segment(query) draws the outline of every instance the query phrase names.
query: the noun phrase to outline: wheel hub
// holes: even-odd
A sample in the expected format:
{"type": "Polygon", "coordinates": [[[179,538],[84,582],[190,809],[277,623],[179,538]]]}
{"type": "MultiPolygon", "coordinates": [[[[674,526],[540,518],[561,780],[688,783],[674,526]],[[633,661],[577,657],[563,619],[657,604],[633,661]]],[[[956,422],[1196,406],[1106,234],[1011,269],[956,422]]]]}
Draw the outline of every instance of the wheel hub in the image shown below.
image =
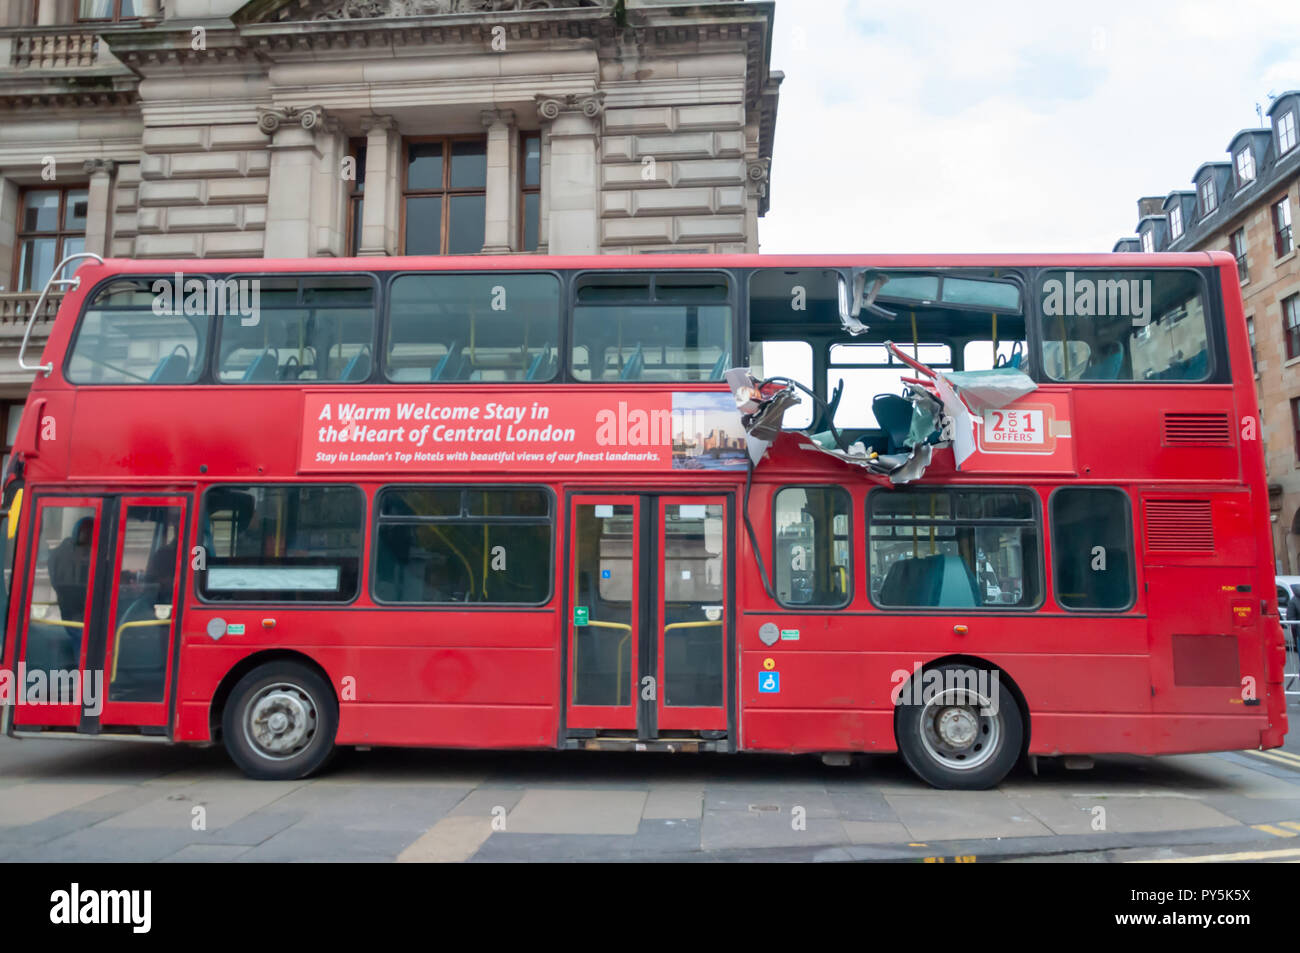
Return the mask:
{"type": "Polygon", "coordinates": [[[269,686],[258,693],[248,708],[249,714],[245,725],[248,741],[264,756],[275,758],[287,758],[306,746],[314,735],[316,727],[316,708],[310,696],[299,686],[287,684],[269,686]]]}
{"type": "Polygon", "coordinates": [[[974,713],[968,708],[951,707],[942,710],[938,718],[937,728],[941,739],[948,745],[954,748],[964,748],[969,746],[975,738],[978,730],[978,722],[974,713]]]}

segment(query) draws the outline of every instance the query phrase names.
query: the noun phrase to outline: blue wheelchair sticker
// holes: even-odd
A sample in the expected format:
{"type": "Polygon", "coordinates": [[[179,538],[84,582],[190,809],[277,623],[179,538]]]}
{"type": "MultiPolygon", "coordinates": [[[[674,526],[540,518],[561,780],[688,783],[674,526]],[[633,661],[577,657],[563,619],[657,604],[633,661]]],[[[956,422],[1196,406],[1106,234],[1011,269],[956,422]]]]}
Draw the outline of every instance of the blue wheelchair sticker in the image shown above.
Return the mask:
{"type": "Polygon", "coordinates": [[[603,569],[601,572],[601,576],[603,579],[607,579],[611,578],[611,571],[608,569],[603,569]]]}
{"type": "Polygon", "coordinates": [[[779,693],[780,689],[780,677],[779,672],[771,671],[759,672],[759,693],[779,693]]]}

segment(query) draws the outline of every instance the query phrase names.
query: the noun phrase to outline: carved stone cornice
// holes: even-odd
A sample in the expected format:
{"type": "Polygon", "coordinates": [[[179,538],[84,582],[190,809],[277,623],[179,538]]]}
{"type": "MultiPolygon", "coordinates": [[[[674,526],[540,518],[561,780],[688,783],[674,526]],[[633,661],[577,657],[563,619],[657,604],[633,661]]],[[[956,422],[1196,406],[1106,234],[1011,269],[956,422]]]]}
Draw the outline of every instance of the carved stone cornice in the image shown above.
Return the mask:
{"type": "Polygon", "coordinates": [[[272,136],[283,124],[298,125],[310,132],[321,130],[328,130],[335,122],[327,118],[323,107],[317,105],[309,107],[280,106],[257,106],[259,131],[272,136]]]}
{"type": "Polygon", "coordinates": [[[111,176],[114,172],[116,168],[116,164],[113,160],[100,158],[86,159],[83,164],[83,168],[86,174],[93,176],[97,174],[104,174],[111,176]]]}
{"type": "Polygon", "coordinates": [[[766,196],[769,183],[771,161],[770,157],[747,160],[746,175],[747,192],[750,196],[762,199],[766,196]]]}
{"type": "Polygon", "coordinates": [[[505,109],[503,110],[485,110],[480,112],[480,121],[483,126],[489,128],[499,123],[503,123],[508,126],[514,125],[517,116],[513,110],[505,109]]]}
{"type": "Polygon", "coordinates": [[[561,114],[579,112],[589,119],[596,119],[603,111],[605,94],[602,90],[587,94],[569,94],[559,98],[540,94],[535,97],[539,116],[543,122],[551,122],[558,118],[561,114]]]}
{"type": "Polygon", "coordinates": [[[607,0],[336,0],[320,8],[309,17],[312,21],[358,19],[373,19],[389,17],[495,13],[528,10],[608,6],[607,0]]]}

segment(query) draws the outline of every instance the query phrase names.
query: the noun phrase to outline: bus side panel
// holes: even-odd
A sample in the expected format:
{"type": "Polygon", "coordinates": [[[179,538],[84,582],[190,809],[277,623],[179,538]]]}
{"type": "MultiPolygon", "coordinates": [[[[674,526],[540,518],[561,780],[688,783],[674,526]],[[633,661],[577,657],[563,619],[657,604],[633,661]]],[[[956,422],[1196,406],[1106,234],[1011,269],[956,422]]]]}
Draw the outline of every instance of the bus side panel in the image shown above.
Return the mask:
{"type": "Polygon", "coordinates": [[[278,608],[217,610],[206,605],[192,610],[186,628],[184,661],[180,682],[177,741],[208,741],[208,709],[221,681],[239,662],[260,651],[287,650],[306,656],[324,669],[340,701],[339,743],[482,747],[553,747],[557,736],[560,675],[554,612],[496,613],[424,612],[422,630],[409,625],[416,613],[360,609],[297,613],[278,608]],[[207,623],[216,617],[244,627],[245,635],[225,634],[216,642],[207,635],[207,623]],[[274,618],[276,625],[268,631],[259,619],[274,618]]]}

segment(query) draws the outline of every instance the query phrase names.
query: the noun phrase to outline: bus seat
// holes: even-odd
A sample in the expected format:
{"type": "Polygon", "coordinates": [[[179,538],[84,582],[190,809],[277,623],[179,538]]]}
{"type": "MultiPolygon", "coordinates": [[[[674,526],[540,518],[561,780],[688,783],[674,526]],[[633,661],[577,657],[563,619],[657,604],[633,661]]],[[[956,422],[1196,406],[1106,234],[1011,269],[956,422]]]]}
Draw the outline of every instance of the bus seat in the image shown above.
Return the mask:
{"type": "Polygon", "coordinates": [[[430,381],[440,381],[449,370],[453,370],[448,379],[454,379],[458,377],[461,353],[461,347],[458,341],[453,341],[447,351],[432,369],[430,376],[430,381]]]}
{"type": "Polygon", "coordinates": [[[190,363],[187,357],[175,351],[162,359],[157,367],[150,377],[148,382],[157,384],[180,383],[186,382],[189,376],[190,363]]]}
{"type": "Polygon", "coordinates": [[[902,606],[960,608],[975,607],[982,604],[974,574],[961,557],[956,555],[937,554],[931,556],[906,558],[895,563],[888,572],[880,590],[879,599],[883,605],[902,606]]]}
{"type": "Polygon", "coordinates": [[[873,412],[880,426],[884,430],[888,440],[888,445],[883,452],[890,454],[906,452],[907,448],[905,444],[911,425],[913,406],[911,402],[900,396],[892,394],[882,394],[874,397],[872,403],[873,412]]]}
{"type": "Polygon", "coordinates": [[[247,368],[242,379],[244,383],[257,382],[269,382],[278,380],[278,357],[268,348],[261,353],[247,368]]]}
{"type": "Polygon", "coordinates": [[[713,366],[708,380],[713,381],[717,381],[722,380],[724,374],[727,369],[729,356],[725,350],[715,362],[713,366]]]}
{"type": "Polygon", "coordinates": [[[548,340],[542,347],[532,360],[525,375],[525,379],[531,381],[537,379],[544,368],[549,372],[550,366],[550,345],[548,340]]]}
{"type": "Polygon", "coordinates": [[[956,607],[963,608],[980,606],[983,602],[976,578],[972,570],[959,555],[943,555],[932,558],[938,561],[933,571],[937,576],[937,600],[933,605],[949,608],[956,607]]]}
{"type": "Polygon", "coordinates": [[[347,382],[362,381],[370,377],[371,365],[369,347],[363,347],[348,363],[340,379],[347,382]]]}
{"type": "Polygon", "coordinates": [[[644,358],[641,345],[638,343],[633,354],[620,371],[618,378],[620,380],[640,380],[644,366],[644,358]]]}
{"type": "Polygon", "coordinates": [[[1124,355],[1122,350],[1116,346],[1114,352],[1104,356],[1094,362],[1090,362],[1078,379],[1087,380],[1118,380],[1122,369],[1124,355]]]}

